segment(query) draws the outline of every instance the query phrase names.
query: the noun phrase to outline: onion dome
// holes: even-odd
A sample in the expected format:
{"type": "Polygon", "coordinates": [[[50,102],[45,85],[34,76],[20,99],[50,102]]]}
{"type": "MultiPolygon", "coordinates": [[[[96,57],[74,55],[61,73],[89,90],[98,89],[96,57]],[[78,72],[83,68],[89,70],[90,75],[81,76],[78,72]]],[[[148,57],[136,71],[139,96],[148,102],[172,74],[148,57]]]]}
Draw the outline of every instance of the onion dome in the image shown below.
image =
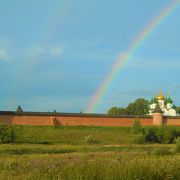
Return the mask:
{"type": "Polygon", "coordinates": [[[159,100],[165,100],[165,97],[161,91],[160,94],[156,96],[156,99],[159,100]]]}
{"type": "Polygon", "coordinates": [[[167,104],[172,104],[173,102],[170,97],[167,99],[167,104]]]}

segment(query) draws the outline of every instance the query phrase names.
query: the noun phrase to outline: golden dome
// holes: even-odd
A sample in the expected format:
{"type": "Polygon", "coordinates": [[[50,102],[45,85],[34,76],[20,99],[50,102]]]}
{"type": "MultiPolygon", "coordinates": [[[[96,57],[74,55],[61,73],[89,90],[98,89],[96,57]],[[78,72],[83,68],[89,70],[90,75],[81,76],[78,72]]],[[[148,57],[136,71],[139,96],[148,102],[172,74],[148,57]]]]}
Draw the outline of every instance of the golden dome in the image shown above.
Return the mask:
{"type": "Polygon", "coordinates": [[[156,99],[159,100],[165,100],[165,96],[163,95],[162,90],[159,95],[156,96],[156,99]]]}

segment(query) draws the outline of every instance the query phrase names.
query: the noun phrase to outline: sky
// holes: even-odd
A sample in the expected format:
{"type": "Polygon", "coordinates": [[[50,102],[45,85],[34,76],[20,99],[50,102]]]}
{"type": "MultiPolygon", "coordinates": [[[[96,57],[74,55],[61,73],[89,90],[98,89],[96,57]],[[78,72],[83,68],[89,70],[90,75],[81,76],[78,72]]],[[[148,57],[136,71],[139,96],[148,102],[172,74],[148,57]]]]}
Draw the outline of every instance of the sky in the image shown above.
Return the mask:
{"type": "MultiPolygon", "coordinates": [[[[125,52],[135,39],[140,33],[162,9],[172,2],[172,0],[161,0],[155,1],[151,0],[106,0],[92,0],[90,1],[78,0],[0,0],[0,106],[0,110],[15,111],[19,104],[24,111],[44,111],[71,112],[76,113],[83,112],[87,112],[88,105],[111,70],[118,57],[125,52]]],[[[95,113],[106,113],[112,106],[125,107],[131,102],[138,98],[144,98],[149,100],[162,90],[165,96],[171,96],[176,106],[180,106],[180,33],[180,6],[178,6],[153,32],[140,46],[130,59],[126,62],[105,93],[98,103],[95,113]]]]}

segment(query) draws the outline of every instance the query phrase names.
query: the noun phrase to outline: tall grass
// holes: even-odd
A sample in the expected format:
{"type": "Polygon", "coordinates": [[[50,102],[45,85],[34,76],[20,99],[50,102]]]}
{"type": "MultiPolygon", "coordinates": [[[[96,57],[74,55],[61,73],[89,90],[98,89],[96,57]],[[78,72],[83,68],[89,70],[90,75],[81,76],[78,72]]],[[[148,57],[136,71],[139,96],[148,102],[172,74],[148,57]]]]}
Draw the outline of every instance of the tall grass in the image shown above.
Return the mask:
{"type": "Polygon", "coordinates": [[[175,152],[176,146],[175,144],[171,145],[162,145],[158,144],[146,145],[132,145],[134,144],[128,145],[125,144],[121,145],[98,145],[94,144],[86,145],[56,145],[58,144],[50,145],[30,144],[2,144],[4,145],[0,145],[0,155],[4,156],[5,155],[20,155],[39,154],[56,154],[73,153],[77,152],[78,153],[100,152],[140,152],[144,154],[154,154],[154,152],[162,151],[161,150],[161,149],[176,153],[175,152]]]}
{"type": "Polygon", "coordinates": [[[175,152],[175,144],[162,145],[162,144],[137,145],[131,144],[133,138],[132,129],[127,127],[86,127],[82,126],[74,127],[44,127],[22,126],[14,126],[13,130],[16,136],[14,144],[0,144],[0,179],[54,179],[71,180],[76,179],[91,180],[105,180],[124,179],[128,180],[135,179],[159,179],[157,180],[166,179],[179,179],[180,175],[180,155],[178,151],[175,152]],[[92,137],[96,140],[89,144],[85,141],[85,137],[92,137]]]}
{"type": "Polygon", "coordinates": [[[122,179],[130,180],[135,179],[169,179],[178,180],[180,176],[180,155],[166,156],[159,156],[147,155],[136,153],[123,153],[97,153],[62,155],[42,155],[10,156],[6,156],[0,157],[0,171],[1,179],[13,179],[11,178],[20,179],[55,179],[70,180],[77,179],[92,180],[96,179],[99,180],[103,179],[107,180],[122,179]]]}

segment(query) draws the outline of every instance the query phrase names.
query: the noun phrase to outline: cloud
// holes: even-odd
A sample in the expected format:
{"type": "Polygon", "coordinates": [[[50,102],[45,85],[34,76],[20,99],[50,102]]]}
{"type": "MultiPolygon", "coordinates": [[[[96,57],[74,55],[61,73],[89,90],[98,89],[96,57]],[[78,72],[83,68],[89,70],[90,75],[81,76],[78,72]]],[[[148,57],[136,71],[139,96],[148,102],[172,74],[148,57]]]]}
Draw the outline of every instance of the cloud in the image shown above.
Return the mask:
{"type": "Polygon", "coordinates": [[[31,50],[33,54],[40,55],[45,54],[46,50],[45,52],[45,48],[41,47],[36,47],[31,50]]]}
{"type": "Polygon", "coordinates": [[[7,36],[1,36],[1,33],[0,36],[0,61],[9,62],[17,55],[17,46],[14,46],[14,43],[12,38],[7,36]]]}
{"type": "Polygon", "coordinates": [[[180,84],[173,84],[172,87],[174,89],[180,89],[180,84]]]}
{"type": "Polygon", "coordinates": [[[65,46],[60,46],[60,45],[58,46],[44,46],[34,47],[30,49],[31,54],[34,55],[44,55],[54,57],[58,57],[63,53],[64,47],[65,46]]]}
{"type": "Polygon", "coordinates": [[[62,54],[64,49],[64,47],[60,46],[56,46],[58,47],[52,47],[49,49],[49,53],[53,56],[58,56],[62,54]]]}
{"type": "Polygon", "coordinates": [[[4,48],[0,48],[0,60],[3,61],[8,62],[9,60],[9,56],[7,52],[4,48]]]}

